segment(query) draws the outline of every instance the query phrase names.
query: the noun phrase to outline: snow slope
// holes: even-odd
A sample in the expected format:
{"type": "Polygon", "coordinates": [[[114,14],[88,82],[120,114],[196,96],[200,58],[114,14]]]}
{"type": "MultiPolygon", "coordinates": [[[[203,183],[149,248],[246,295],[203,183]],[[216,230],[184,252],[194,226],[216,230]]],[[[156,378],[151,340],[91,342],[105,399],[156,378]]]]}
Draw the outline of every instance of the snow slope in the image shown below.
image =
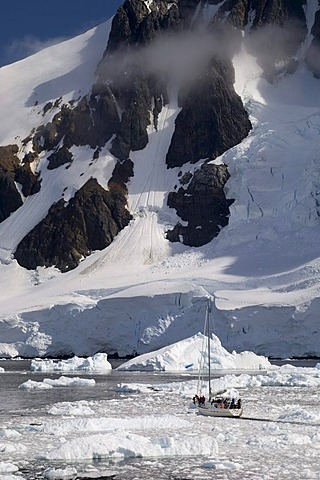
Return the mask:
{"type": "MultiPolygon", "coordinates": [[[[51,204],[63,196],[67,201],[92,175],[106,188],[115,162],[106,145],[97,161],[88,165],[93,151],[88,147],[79,147],[73,150],[75,160],[69,169],[46,170],[46,158],[41,158],[42,187],[39,193],[26,199],[23,206],[0,225],[0,356],[27,356],[73,354],[91,355],[99,351],[122,354],[146,353],[191,336],[202,330],[207,294],[215,296],[215,332],[227,350],[251,350],[259,354],[284,357],[291,356],[320,355],[320,336],[318,326],[320,262],[319,232],[319,195],[320,190],[319,157],[320,105],[319,82],[301,65],[293,75],[280,77],[273,86],[261,78],[261,72],[254,59],[243,50],[234,60],[236,75],[235,88],[242,98],[254,127],[247,139],[214,161],[227,163],[231,177],[226,186],[227,196],[236,200],[231,207],[230,223],[210,244],[197,249],[169,243],[165,238],[165,230],[177,222],[176,213],[166,206],[167,192],[174,189],[178,172],[196,169],[198,165],[186,165],[180,169],[166,169],[165,159],[178,111],[176,96],[172,93],[169,103],[161,112],[157,131],[149,128],[149,142],[145,150],[132,153],[135,175],[130,181],[128,203],[133,219],[108,248],[87,258],[73,271],[63,274],[52,268],[26,271],[11,257],[18,243],[46,214],[51,204]]],[[[6,121],[0,125],[0,144],[17,143],[22,148],[21,140],[36,126],[50,120],[55,111],[42,115],[44,105],[62,96],[62,103],[88,93],[93,82],[95,68],[104,51],[111,24],[107,22],[79,37],[49,48],[15,64],[0,69],[0,109],[6,121]]],[[[315,14],[314,2],[308,1],[309,22],[315,14]]]]}

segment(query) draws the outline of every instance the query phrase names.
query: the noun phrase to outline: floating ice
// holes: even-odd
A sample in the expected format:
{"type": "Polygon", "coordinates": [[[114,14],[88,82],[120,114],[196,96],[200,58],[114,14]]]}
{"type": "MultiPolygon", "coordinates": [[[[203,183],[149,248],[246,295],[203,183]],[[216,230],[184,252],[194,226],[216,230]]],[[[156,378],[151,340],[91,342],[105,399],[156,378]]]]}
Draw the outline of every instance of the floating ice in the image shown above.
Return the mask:
{"type": "Polygon", "coordinates": [[[15,465],[11,463],[1,462],[0,463],[0,473],[1,475],[7,473],[13,473],[18,471],[20,469],[15,465]]]}
{"type": "Polygon", "coordinates": [[[130,385],[132,386],[130,386],[126,384],[118,384],[115,389],[116,392],[129,393],[140,393],[141,391],[141,390],[140,386],[130,385]]]}
{"type": "Polygon", "coordinates": [[[217,470],[236,470],[244,468],[241,464],[231,461],[208,460],[200,465],[204,468],[212,469],[217,470]]]}
{"type": "MultiPolygon", "coordinates": [[[[119,366],[116,370],[151,371],[198,371],[202,364],[205,366],[207,362],[205,353],[201,354],[200,352],[205,352],[206,335],[199,333],[191,337],[165,347],[153,352],[141,355],[119,366]]],[[[252,352],[244,352],[238,353],[234,351],[230,353],[222,347],[221,343],[218,337],[212,334],[211,347],[211,369],[217,369],[240,370],[264,370],[272,367],[267,358],[263,356],[259,356],[252,352]]]]}
{"type": "Polygon", "coordinates": [[[57,379],[52,379],[48,378],[43,380],[44,383],[50,386],[65,387],[90,387],[94,386],[96,382],[95,381],[94,379],[88,379],[76,377],[70,377],[62,376],[57,379]]]}
{"type": "Polygon", "coordinates": [[[24,390],[30,390],[39,389],[43,390],[50,389],[54,387],[91,387],[95,385],[95,379],[87,379],[76,377],[70,377],[62,376],[57,379],[43,379],[43,382],[39,382],[30,380],[30,379],[19,386],[18,388],[24,390]]]}
{"type": "Polygon", "coordinates": [[[46,479],[53,480],[72,480],[76,478],[77,476],[77,471],[75,468],[69,467],[68,468],[60,469],[50,468],[46,469],[43,473],[43,475],[46,479]]]}
{"type": "Polygon", "coordinates": [[[128,434],[124,432],[113,432],[109,434],[100,434],[87,436],[83,438],[75,438],[52,450],[45,456],[49,460],[61,460],[72,461],[86,459],[97,460],[107,458],[168,457],[179,456],[216,455],[218,451],[218,445],[215,439],[210,436],[185,435],[175,434],[171,436],[167,436],[152,438],[135,434],[128,434]]]}
{"type": "Polygon", "coordinates": [[[27,449],[28,448],[20,443],[19,443],[16,445],[10,444],[12,443],[2,444],[0,442],[0,453],[5,454],[11,454],[15,452],[20,452],[18,453],[25,452],[27,449]]]}
{"type": "Polygon", "coordinates": [[[47,360],[35,359],[31,361],[31,365],[30,367],[32,371],[45,372],[52,372],[61,371],[65,372],[74,371],[81,371],[96,372],[100,373],[109,371],[113,368],[107,359],[107,353],[97,353],[92,357],[84,358],[75,356],[72,358],[65,360],[53,360],[51,359],[47,360]]]}
{"type": "Polygon", "coordinates": [[[80,401],[78,402],[64,402],[58,403],[54,405],[48,409],[48,414],[57,416],[60,415],[84,416],[91,415],[95,413],[93,409],[89,407],[88,403],[84,401],[80,401]]]}
{"type": "Polygon", "coordinates": [[[45,390],[53,388],[53,386],[42,382],[32,381],[34,380],[29,379],[18,387],[19,389],[24,390],[33,390],[38,389],[45,390]]]}
{"type": "Polygon", "coordinates": [[[302,422],[306,421],[319,422],[320,420],[320,414],[318,415],[313,414],[307,411],[299,406],[294,406],[296,407],[287,407],[285,412],[283,414],[279,415],[279,420],[289,421],[302,422]]]}
{"type": "Polygon", "coordinates": [[[4,428],[0,430],[0,437],[5,437],[3,438],[12,437],[19,437],[20,435],[20,433],[14,429],[6,428],[4,428]]]}
{"type": "Polygon", "coordinates": [[[46,423],[43,427],[43,432],[50,435],[58,432],[64,434],[71,432],[102,433],[112,434],[116,431],[122,430],[124,433],[140,431],[146,432],[149,431],[178,430],[190,428],[190,424],[187,420],[171,415],[152,415],[150,416],[143,416],[124,418],[116,417],[82,418],[76,418],[59,420],[46,423]]]}
{"type": "Polygon", "coordinates": [[[9,474],[3,474],[5,475],[1,475],[1,480],[25,480],[25,477],[19,476],[21,475],[9,474]]]}

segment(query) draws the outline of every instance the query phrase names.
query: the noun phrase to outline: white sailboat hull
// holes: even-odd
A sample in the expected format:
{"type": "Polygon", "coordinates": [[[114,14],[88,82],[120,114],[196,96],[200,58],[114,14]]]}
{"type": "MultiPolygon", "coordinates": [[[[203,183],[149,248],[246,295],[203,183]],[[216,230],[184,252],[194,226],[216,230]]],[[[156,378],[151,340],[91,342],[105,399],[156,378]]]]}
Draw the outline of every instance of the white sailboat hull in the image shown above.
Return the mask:
{"type": "Polygon", "coordinates": [[[202,415],[216,417],[240,417],[242,414],[242,408],[239,409],[235,408],[230,409],[228,408],[217,408],[210,404],[206,405],[198,405],[198,412],[202,415]]]}

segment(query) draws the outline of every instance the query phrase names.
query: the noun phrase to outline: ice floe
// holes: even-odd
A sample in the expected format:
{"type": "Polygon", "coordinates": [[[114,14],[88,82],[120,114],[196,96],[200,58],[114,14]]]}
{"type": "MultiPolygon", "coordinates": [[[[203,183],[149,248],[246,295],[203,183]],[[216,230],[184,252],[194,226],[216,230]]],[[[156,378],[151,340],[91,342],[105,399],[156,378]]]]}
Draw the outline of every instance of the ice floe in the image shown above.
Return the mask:
{"type": "Polygon", "coordinates": [[[48,414],[56,416],[61,416],[65,415],[72,416],[83,416],[92,415],[96,412],[88,405],[88,402],[84,401],[80,401],[78,402],[61,402],[54,405],[48,408],[48,414]]]}
{"type": "Polygon", "coordinates": [[[176,433],[171,436],[166,435],[153,438],[149,437],[121,431],[107,434],[99,434],[73,439],[50,451],[46,456],[47,459],[54,460],[73,460],[88,459],[97,460],[107,458],[126,458],[149,457],[166,457],[179,456],[216,455],[218,452],[218,446],[216,440],[211,436],[183,435],[176,433]]]}
{"type": "Polygon", "coordinates": [[[62,376],[56,379],[46,378],[41,382],[34,381],[30,379],[19,386],[18,388],[24,390],[32,390],[36,389],[43,390],[50,389],[54,387],[91,387],[95,385],[95,379],[88,379],[77,377],[70,377],[62,376]]]}
{"type": "Polygon", "coordinates": [[[75,356],[69,359],[65,360],[55,360],[51,359],[47,360],[37,359],[32,359],[30,367],[31,371],[44,372],[60,372],[81,371],[103,373],[110,371],[112,367],[110,363],[107,359],[108,357],[106,353],[98,353],[93,356],[87,358],[79,357],[75,356]]]}
{"type": "Polygon", "coordinates": [[[44,478],[51,480],[74,480],[77,476],[77,470],[72,467],[68,467],[63,469],[61,468],[50,468],[46,469],[43,473],[44,478]]]}

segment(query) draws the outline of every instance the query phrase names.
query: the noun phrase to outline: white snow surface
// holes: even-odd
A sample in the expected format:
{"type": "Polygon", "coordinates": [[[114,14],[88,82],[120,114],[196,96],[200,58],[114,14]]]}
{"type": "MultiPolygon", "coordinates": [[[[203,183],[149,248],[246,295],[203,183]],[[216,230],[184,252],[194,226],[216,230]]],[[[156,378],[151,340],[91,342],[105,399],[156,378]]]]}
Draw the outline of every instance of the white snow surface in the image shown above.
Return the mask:
{"type": "MultiPolygon", "coordinates": [[[[39,193],[24,199],[24,204],[0,225],[0,357],[55,357],[63,355],[91,356],[100,351],[122,355],[144,354],[193,336],[202,328],[207,295],[215,297],[215,333],[228,351],[252,351],[260,355],[282,357],[320,355],[319,306],[320,293],[319,156],[320,107],[319,82],[301,64],[294,74],[282,76],[272,85],[264,80],[255,59],[243,50],[235,57],[235,87],[249,113],[253,128],[247,138],[214,161],[226,163],[231,176],[226,186],[227,197],[235,200],[231,207],[230,222],[211,243],[198,249],[171,243],[165,239],[165,231],[179,220],[166,204],[167,192],[174,190],[179,172],[194,171],[199,165],[185,165],[180,169],[166,169],[165,159],[179,109],[175,92],[170,92],[169,103],[160,112],[157,132],[149,126],[149,143],[145,149],[131,154],[135,175],[129,183],[128,206],[134,218],[107,249],[96,252],[81,262],[75,270],[62,274],[54,268],[38,268],[35,272],[20,268],[12,255],[19,242],[47,213],[50,205],[64,196],[67,201],[92,175],[106,188],[115,162],[106,144],[97,161],[89,165],[93,152],[89,147],[73,148],[74,161],[69,169],[46,170],[46,157],[41,158],[36,170],[41,171],[42,187],[39,193]]],[[[3,120],[0,126],[0,145],[18,143],[21,159],[29,147],[23,147],[22,141],[34,127],[51,120],[57,109],[42,115],[44,105],[61,97],[62,104],[88,93],[95,79],[95,69],[105,50],[111,23],[107,22],[73,39],[51,47],[17,63],[0,69],[0,108],[3,120]]],[[[315,2],[307,0],[306,11],[311,22],[317,7],[315,2]]]]}

